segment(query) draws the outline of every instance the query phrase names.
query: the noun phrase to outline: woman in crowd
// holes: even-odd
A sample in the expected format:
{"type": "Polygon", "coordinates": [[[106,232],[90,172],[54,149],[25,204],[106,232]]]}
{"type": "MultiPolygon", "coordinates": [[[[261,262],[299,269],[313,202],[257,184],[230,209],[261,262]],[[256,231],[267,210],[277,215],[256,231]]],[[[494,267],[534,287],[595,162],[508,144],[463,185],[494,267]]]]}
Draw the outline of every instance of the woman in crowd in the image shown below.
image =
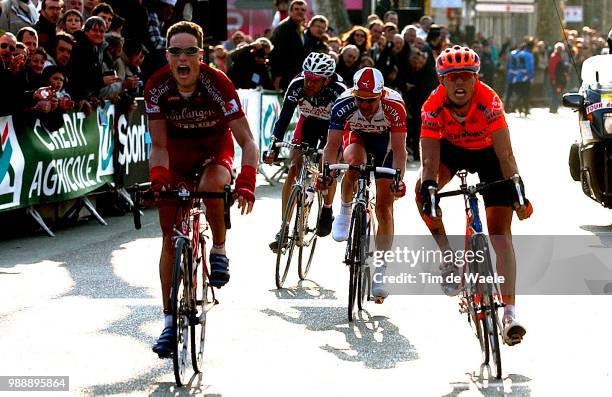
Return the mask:
{"type": "Polygon", "coordinates": [[[362,26],[356,25],[343,35],[343,47],[350,45],[356,46],[359,51],[359,58],[363,55],[367,55],[367,52],[370,46],[370,35],[368,29],[362,26]]]}

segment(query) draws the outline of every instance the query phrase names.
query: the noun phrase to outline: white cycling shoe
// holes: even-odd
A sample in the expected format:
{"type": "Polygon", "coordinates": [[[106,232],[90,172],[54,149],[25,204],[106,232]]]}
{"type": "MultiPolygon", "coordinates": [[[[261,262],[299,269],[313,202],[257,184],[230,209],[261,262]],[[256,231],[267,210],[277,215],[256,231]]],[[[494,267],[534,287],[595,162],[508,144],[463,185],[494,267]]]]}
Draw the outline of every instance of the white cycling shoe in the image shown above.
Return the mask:
{"type": "Polygon", "coordinates": [[[525,327],[518,322],[513,316],[508,315],[504,315],[502,323],[503,323],[503,330],[502,334],[504,341],[507,345],[512,346],[517,344],[521,342],[523,338],[526,333],[525,327]]]}
{"type": "Polygon", "coordinates": [[[351,218],[351,214],[344,214],[340,213],[335,218],[333,222],[332,229],[332,238],[336,241],[340,242],[345,241],[348,239],[351,218]]]}
{"type": "Polygon", "coordinates": [[[385,287],[383,282],[386,269],[386,264],[378,267],[374,267],[374,271],[372,275],[372,294],[376,304],[382,304],[389,294],[385,287]]]}

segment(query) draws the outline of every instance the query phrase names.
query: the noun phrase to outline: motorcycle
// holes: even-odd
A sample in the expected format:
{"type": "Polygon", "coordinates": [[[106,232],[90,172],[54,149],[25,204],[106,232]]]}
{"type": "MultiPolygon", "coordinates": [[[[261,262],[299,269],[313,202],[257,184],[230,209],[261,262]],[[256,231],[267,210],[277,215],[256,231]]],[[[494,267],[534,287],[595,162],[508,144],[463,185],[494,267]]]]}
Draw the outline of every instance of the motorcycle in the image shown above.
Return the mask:
{"type": "Polygon", "coordinates": [[[563,105],[576,110],[579,115],[579,123],[581,139],[571,146],[569,157],[569,167],[572,178],[581,183],[584,194],[608,208],[612,208],[612,55],[599,55],[587,59],[583,64],[581,76],[583,82],[578,93],[567,93],[563,95],[563,105]]]}

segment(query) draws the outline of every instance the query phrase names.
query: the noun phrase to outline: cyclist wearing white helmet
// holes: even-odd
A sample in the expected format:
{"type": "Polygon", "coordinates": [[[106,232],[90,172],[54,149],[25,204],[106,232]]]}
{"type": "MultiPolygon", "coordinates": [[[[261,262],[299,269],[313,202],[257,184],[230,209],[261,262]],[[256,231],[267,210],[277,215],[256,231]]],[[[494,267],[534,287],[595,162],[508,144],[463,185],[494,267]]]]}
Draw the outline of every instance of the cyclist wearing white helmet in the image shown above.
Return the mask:
{"type": "MultiPolygon", "coordinates": [[[[339,75],[335,73],[335,61],[329,54],[311,52],[303,63],[303,72],[294,78],[287,89],[279,118],[274,127],[272,140],[268,151],[264,155],[264,161],[269,164],[273,162],[277,152],[273,145],[277,141],[282,141],[295,109],[299,108],[300,116],[292,138],[293,143],[307,142],[310,147],[316,147],[321,148],[325,146],[331,110],[335,101],[347,88],[339,75]]],[[[324,205],[317,228],[317,234],[324,237],[330,233],[333,219],[332,214],[333,186],[328,193],[329,199],[324,196],[324,205]]],[[[291,151],[290,156],[291,163],[282,193],[282,208],[285,208],[291,189],[298,171],[301,166],[301,158],[297,151],[291,151]]],[[[275,240],[269,245],[275,253],[278,247],[278,234],[275,240]]]]}

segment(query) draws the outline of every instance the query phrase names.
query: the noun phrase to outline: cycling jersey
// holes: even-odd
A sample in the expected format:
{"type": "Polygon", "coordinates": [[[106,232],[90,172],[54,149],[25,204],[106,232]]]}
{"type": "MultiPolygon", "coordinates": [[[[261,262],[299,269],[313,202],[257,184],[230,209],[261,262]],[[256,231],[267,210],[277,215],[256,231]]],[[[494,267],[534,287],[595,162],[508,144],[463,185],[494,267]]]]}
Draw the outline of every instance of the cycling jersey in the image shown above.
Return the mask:
{"type": "Polygon", "coordinates": [[[190,96],[186,98],[181,95],[173,78],[168,64],[156,72],[147,82],[144,92],[147,116],[150,120],[165,119],[167,123],[168,136],[172,138],[180,136],[191,137],[211,137],[229,134],[228,122],[245,116],[244,115],[238,95],[232,83],[225,74],[200,62],[200,74],[195,91],[190,96]]]}
{"type": "Polygon", "coordinates": [[[178,89],[168,64],[156,72],[147,82],[144,93],[147,116],[151,120],[166,120],[167,136],[167,149],[170,163],[169,167],[175,183],[191,177],[196,169],[204,164],[217,164],[223,166],[231,173],[234,154],[233,139],[227,122],[244,117],[239,98],[233,85],[225,74],[200,62],[200,73],[195,91],[185,98],[178,89]]]}
{"type": "Polygon", "coordinates": [[[332,109],[329,128],[335,130],[352,131],[359,134],[371,134],[380,135],[388,133],[406,133],[406,112],[404,103],[400,94],[394,90],[385,87],[383,93],[379,108],[369,121],[362,115],[357,106],[351,89],[345,91],[336,101],[332,109]]]}
{"type": "Polygon", "coordinates": [[[503,104],[495,92],[484,83],[476,80],[473,97],[465,119],[461,122],[451,113],[450,106],[444,86],[440,85],[432,93],[422,107],[421,115],[422,121],[421,138],[447,139],[451,144],[468,149],[482,149],[493,145],[492,133],[508,126],[504,116],[503,104]]]}
{"type": "MultiPolygon", "coordinates": [[[[299,108],[301,118],[315,119],[325,121],[325,123],[315,123],[322,126],[329,120],[332,107],[335,101],[347,88],[342,79],[338,74],[334,74],[330,83],[323,87],[320,93],[313,97],[306,97],[304,87],[304,73],[302,72],[292,80],[286,92],[279,118],[274,127],[273,136],[278,140],[282,140],[286,130],[290,122],[296,107],[299,108]]],[[[302,132],[296,129],[296,133],[301,141],[302,132]]],[[[326,124],[324,130],[324,133],[328,132],[326,124]]]]}

